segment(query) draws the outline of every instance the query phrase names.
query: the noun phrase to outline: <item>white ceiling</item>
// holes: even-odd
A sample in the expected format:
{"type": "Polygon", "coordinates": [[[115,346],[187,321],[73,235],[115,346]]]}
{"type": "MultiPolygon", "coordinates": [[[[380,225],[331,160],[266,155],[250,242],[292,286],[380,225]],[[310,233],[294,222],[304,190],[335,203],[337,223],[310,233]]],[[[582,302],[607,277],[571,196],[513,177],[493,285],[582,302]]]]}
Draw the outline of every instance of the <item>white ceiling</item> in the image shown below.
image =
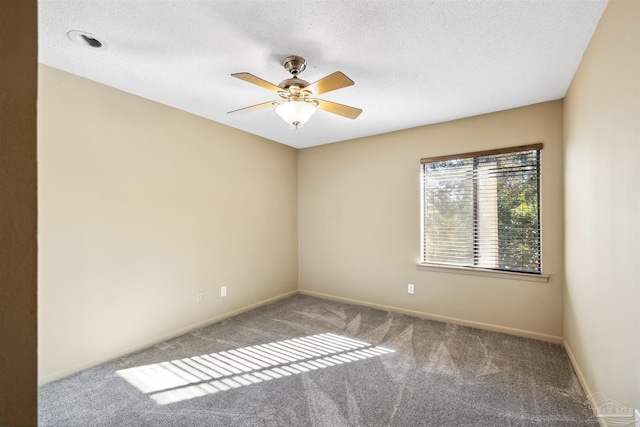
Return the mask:
{"type": "Polygon", "coordinates": [[[563,98],[606,4],[606,0],[461,0],[439,1],[413,0],[298,0],[118,1],[96,0],[39,0],[39,62],[293,147],[301,148],[409,128],[563,98]],[[282,58],[292,54],[306,57],[309,66],[300,76],[311,83],[333,72],[341,71],[355,81],[355,85],[319,96],[323,99],[353,106],[365,110],[355,121],[319,110],[303,128],[292,132],[271,108],[230,115],[225,112],[279,98],[277,94],[230,76],[234,72],[248,72],[276,84],[290,76],[281,65],[282,58]],[[75,44],[66,36],[69,30],[85,30],[107,46],[97,50],[75,44]]]}

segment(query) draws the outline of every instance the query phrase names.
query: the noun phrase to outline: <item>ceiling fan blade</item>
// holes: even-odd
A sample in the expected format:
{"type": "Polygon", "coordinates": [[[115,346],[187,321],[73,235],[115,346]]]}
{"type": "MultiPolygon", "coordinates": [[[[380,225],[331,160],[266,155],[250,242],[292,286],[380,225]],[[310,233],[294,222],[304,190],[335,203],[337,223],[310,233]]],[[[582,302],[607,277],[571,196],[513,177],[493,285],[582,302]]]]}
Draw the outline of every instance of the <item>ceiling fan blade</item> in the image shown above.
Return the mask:
{"type": "Polygon", "coordinates": [[[235,73],[230,75],[232,76],[250,83],[254,84],[271,91],[278,92],[283,90],[276,85],[269,82],[249,73],[243,72],[241,73],[235,73]]]}
{"type": "Polygon", "coordinates": [[[357,108],[344,105],[333,102],[317,99],[311,100],[317,103],[317,108],[328,112],[346,117],[350,119],[355,119],[361,114],[363,110],[357,108]]]}
{"type": "Polygon", "coordinates": [[[267,107],[274,105],[277,101],[268,101],[270,102],[266,102],[247,107],[227,112],[227,114],[229,114],[239,112],[250,111],[267,107]]]}
{"type": "Polygon", "coordinates": [[[354,84],[354,82],[349,78],[341,72],[337,71],[313,83],[304,89],[311,91],[313,95],[317,95],[329,92],[338,89],[346,87],[354,84]]]}

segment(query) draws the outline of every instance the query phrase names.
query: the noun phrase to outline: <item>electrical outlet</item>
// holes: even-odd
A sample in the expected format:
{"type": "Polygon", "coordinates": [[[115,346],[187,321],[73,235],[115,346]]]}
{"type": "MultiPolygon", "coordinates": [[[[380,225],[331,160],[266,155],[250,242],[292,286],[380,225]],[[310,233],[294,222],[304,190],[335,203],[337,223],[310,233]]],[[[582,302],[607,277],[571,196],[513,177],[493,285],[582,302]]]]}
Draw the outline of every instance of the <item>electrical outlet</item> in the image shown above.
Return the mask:
{"type": "Polygon", "coordinates": [[[227,286],[222,286],[220,289],[220,293],[221,297],[226,297],[227,295],[227,286]]]}
{"type": "Polygon", "coordinates": [[[201,303],[204,299],[204,291],[198,291],[196,295],[196,303],[201,303]]]}
{"type": "Polygon", "coordinates": [[[408,284],[408,294],[414,294],[414,284],[408,284]]]}

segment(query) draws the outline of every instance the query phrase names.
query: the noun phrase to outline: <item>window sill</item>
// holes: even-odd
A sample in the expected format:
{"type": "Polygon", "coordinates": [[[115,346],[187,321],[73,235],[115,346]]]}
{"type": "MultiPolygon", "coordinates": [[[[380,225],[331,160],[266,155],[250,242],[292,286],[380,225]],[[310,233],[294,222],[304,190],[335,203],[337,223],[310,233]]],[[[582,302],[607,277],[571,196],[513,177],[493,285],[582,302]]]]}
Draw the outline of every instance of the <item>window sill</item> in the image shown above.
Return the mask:
{"type": "Polygon", "coordinates": [[[417,265],[417,269],[423,271],[427,271],[443,273],[461,274],[468,275],[491,277],[505,279],[544,283],[548,283],[549,275],[512,272],[500,271],[477,268],[430,264],[421,263],[417,265]]]}

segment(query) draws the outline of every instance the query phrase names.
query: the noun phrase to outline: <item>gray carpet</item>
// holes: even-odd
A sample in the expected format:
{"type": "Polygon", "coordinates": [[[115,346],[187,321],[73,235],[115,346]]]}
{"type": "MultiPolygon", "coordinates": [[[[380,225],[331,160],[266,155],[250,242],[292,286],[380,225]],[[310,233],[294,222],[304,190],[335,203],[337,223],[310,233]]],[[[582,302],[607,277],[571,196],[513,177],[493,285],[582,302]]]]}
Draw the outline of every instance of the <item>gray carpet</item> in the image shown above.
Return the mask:
{"type": "Polygon", "coordinates": [[[597,426],[564,349],[557,345],[361,307],[297,295],[87,370],[41,387],[39,391],[39,426],[329,426],[597,426]]]}

